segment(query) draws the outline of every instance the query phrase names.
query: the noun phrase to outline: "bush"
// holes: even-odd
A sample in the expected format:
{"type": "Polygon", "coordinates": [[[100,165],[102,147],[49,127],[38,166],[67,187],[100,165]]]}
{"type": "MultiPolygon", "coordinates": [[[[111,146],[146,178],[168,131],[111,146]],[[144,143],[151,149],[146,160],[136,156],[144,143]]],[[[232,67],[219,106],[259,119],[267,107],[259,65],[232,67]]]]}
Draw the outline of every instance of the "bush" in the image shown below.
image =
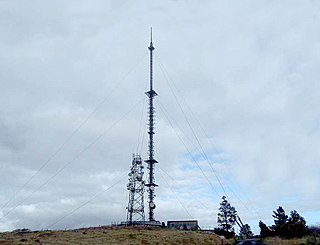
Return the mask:
{"type": "Polygon", "coordinates": [[[312,226],[308,228],[309,232],[309,233],[314,234],[320,235],[320,226],[312,226]]]}
{"type": "Polygon", "coordinates": [[[235,232],[233,231],[226,231],[220,228],[214,228],[214,233],[218,235],[223,236],[228,239],[236,237],[235,236],[235,232]]]}

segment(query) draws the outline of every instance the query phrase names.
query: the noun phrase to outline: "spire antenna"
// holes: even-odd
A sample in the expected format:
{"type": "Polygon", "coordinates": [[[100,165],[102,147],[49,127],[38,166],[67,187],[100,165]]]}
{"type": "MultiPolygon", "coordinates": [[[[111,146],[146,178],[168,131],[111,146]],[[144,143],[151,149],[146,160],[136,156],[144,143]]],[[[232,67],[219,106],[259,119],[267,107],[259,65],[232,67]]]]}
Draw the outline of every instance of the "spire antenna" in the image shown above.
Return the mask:
{"type": "Polygon", "coordinates": [[[156,207],[154,200],[156,195],[155,194],[155,188],[159,185],[155,184],[154,169],[157,162],[154,158],[154,136],[155,132],[154,131],[155,118],[154,97],[158,95],[153,89],[153,55],[154,47],[152,41],[152,27],[151,29],[151,40],[150,45],[148,48],[150,51],[150,89],[146,93],[149,99],[148,118],[148,127],[149,125],[148,134],[149,139],[148,146],[148,159],[144,161],[147,163],[149,172],[148,177],[147,183],[145,185],[148,189],[147,188],[148,196],[148,218],[150,222],[155,221],[154,214],[154,210],[156,207]]]}

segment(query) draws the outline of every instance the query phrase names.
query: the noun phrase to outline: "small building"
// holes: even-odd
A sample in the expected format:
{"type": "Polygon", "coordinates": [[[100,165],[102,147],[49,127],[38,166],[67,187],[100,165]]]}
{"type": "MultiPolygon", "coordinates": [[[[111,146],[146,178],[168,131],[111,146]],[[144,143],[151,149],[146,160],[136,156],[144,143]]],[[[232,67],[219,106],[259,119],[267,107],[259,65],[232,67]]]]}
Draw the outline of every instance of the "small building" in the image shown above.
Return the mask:
{"type": "Polygon", "coordinates": [[[197,230],[199,228],[197,220],[185,220],[181,221],[167,221],[167,228],[170,229],[188,230],[197,230]]]}

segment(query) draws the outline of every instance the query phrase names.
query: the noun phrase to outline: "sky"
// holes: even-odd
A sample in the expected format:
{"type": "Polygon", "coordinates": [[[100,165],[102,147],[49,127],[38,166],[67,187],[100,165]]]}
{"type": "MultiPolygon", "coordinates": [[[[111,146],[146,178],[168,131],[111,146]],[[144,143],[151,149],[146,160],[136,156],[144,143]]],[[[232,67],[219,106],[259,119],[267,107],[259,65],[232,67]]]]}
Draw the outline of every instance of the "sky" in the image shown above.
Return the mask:
{"type": "Polygon", "coordinates": [[[156,101],[155,157],[158,161],[155,174],[157,184],[155,218],[161,221],[181,219],[197,219],[202,228],[217,227],[217,213],[223,194],[235,206],[243,222],[249,224],[257,234],[259,219],[272,226],[272,211],[281,205],[288,213],[295,208],[306,219],[308,225],[317,225],[320,221],[320,149],[319,77],[320,57],[320,2],[311,0],[255,1],[251,0],[237,1],[202,0],[124,1],[75,0],[65,1],[36,1],[0,0],[0,174],[1,184],[0,207],[0,230],[5,231],[19,228],[42,229],[63,229],[114,224],[126,220],[126,208],[128,201],[126,186],[133,152],[141,154],[143,159],[147,159],[147,98],[144,93],[148,88],[150,27],[153,26],[154,60],[154,88],[158,94],[156,101]]]}

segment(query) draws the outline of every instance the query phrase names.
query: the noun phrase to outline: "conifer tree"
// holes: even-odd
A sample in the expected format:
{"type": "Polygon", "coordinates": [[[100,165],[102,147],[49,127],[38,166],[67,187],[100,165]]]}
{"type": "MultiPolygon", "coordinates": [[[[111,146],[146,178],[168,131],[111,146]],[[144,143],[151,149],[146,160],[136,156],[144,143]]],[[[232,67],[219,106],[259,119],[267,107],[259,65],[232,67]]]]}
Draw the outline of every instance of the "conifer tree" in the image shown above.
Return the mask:
{"type": "Polygon", "coordinates": [[[225,196],[223,196],[220,205],[218,216],[218,226],[223,230],[229,232],[230,230],[233,231],[232,227],[235,224],[237,212],[236,212],[235,208],[230,205],[225,196]]]}
{"type": "Polygon", "coordinates": [[[288,235],[291,237],[302,237],[302,236],[307,234],[307,228],[305,219],[301,216],[300,215],[296,210],[293,210],[290,212],[290,216],[287,223],[288,235]]]}
{"type": "Polygon", "coordinates": [[[271,216],[274,218],[274,222],[276,226],[285,226],[287,222],[288,218],[288,216],[286,214],[284,209],[280,206],[279,207],[276,211],[273,211],[274,214],[271,216]]]}
{"type": "Polygon", "coordinates": [[[280,205],[279,208],[275,211],[272,212],[274,213],[272,216],[274,219],[275,226],[273,226],[274,230],[276,234],[276,235],[283,236],[283,237],[287,236],[287,227],[288,215],[286,215],[285,211],[280,205]]]}

